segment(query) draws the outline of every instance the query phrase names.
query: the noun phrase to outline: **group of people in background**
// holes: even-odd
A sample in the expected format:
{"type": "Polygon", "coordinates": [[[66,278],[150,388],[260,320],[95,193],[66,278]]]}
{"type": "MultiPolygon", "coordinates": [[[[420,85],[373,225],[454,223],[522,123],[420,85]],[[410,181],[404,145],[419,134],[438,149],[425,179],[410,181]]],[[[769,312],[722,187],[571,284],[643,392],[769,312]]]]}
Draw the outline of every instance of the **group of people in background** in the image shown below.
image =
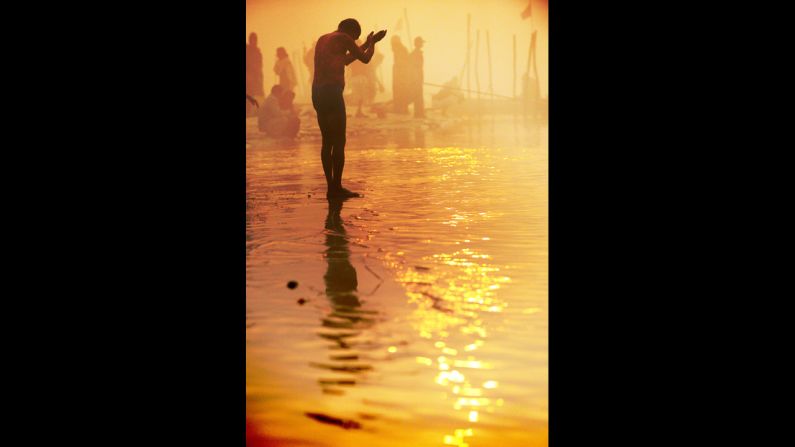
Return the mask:
{"type": "Polygon", "coordinates": [[[414,38],[414,50],[410,52],[402,43],[399,36],[392,36],[391,43],[394,58],[393,69],[393,112],[400,114],[407,114],[409,105],[414,104],[414,116],[422,119],[425,115],[423,95],[424,71],[424,61],[422,49],[425,41],[420,37],[414,38]]]}
{"type": "MultiPolygon", "coordinates": [[[[273,71],[279,80],[266,97],[264,86],[263,59],[256,33],[251,33],[246,48],[246,77],[247,115],[257,112],[260,131],[275,137],[292,137],[296,135],[300,126],[300,119],[293,103],[298,82],[295,69],[289,56],[284,47],[277,48],[273,71]],[[258,97],[264,99],[261,104],[251,100],[258,97]]],[[[421,37],[414,38],[414,48],[411,52],[402,43],[398,35],[391,38],[391,46],[393,53],[392,84],[393,98],[391,102],[391,111],[398,114],[409,114],[409,105],[413,105],[413,115],[417,118],[425,118],[425,109],[423,97],[424,68],[423,46],[425,42],[421,37]]],[[[348,80],[345,98],[347,103],[357,107],[356,117],[365,117],[363,107],[370,106],[379,116],[383,116],[383,108],[374,107],[376,95],[384,92],[385,88],[378,75],[378,70],[385,58],[382,53],[376,52],[368,65],[356,60],[348,66],[346,76],[348,80]]],[[[303,53],[303,62],[310,74],[308,83],[311,88],[314,71],[315,45],[303,53]]]]}
{"type": "MultiPolygon", "coordinates": [[[[374,54],[369,63],[365,64],[358,60],[353,61],[348,67],[348,73],[345,75],[351,92],[345,97],[346,101],[353,105],[357,105],[356,117],[366,117],[362,110],[364,105],[372,105],[378,92],[384,92],[384,87],[377,75],[377,70],[384,60],[384,56],[379,51],[375,50],[374,54]]],[[[354,42],[361,47],[362,43],[360,39],[354,42]]]]}
{"type": "Polygon", "coordinates": [[[300,127],[300,119],[293,103],[297,84],[295,71],[284,47],[278,47],[276,53],[276,62],[273,69],[279,79],[278,83],[271,88],[270,93],[261,104],[251,100],[252,97],[264,97],[264,83],[262,54],[260,49],[257,45],[258,41],[256,33],[250,33],[249,42],[246,46],[246,95],[252,107],[256,107],[257,113],[259,130],[274,138],[286,137],[290,138],[296,136],[300,127]]]}

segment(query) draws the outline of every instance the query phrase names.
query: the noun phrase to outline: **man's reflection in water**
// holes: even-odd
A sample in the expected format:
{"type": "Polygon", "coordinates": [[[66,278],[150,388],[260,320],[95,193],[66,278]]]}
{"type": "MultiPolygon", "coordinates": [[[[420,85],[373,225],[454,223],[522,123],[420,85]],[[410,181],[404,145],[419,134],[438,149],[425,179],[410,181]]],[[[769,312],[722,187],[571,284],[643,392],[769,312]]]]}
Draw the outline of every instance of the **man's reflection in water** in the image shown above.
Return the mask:
{"type": "Polygon", "coordinates": [[[357,272],[350,261],[350,251],[348,245],[348,237],[340,215],[344,199],[332,198],[329,202],[329,206],[325,224],[326,232],[326,246],[325,257],[328,265],[324,278],[326,295],[331,305],[332,310],[322,321],[323,329],[319,336],[334,343],[330,346],[329,363],[312,363],[313,366],[334,372],[336,377],[319,378],[319,382],[326,394],[344,394],[343,390],[338,387],[355,385],[357,377],[363,372],[373,368],[369,365],[361,363],[359,354],[354,351],[367,348],[355,340],[360,331],[373,325],[372,311],[361,310],[362,303],[359,298],[357,272]]]}
{"type": "Polygon", "coordinates": [[[343,203],[341,199],[331,198],[329,202],[328,212],[325,224],[326,231],[326,258],[328,266],[324,279],[326,287],[326,294],[334,307],[355,308],[361,305],[356,292],[358,287],[357,274],[349,259],[350,253],[348,246],[347,234],[340,215],[343,203]]]}

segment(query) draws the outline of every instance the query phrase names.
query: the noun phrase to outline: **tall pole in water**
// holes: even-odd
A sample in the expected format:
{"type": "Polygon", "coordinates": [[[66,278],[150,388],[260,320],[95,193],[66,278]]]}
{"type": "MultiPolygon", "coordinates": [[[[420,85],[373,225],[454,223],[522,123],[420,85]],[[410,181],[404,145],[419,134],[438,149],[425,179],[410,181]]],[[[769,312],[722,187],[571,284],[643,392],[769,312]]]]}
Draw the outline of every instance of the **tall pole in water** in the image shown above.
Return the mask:
{"type": "Polygon", "coordinates": [[[480,104],[480,96],[479,73],[479,29],[476,30],[475,61],[475,79],[477,95],[477,99],[478,103],[477,105],[479,110],[480,104]]]}
{"type": "Polygon", "coordinates": [[[514,34],[513,37],[513,94],[514,100],[516,97],[516,34],[514,34]]]}
{"type": "Polygon", "coordinates": [[[471,99],[470,70],[470,63],[471,43],[470,30],[471,20],[471,16],[469,13],[467,16],[467,45],[466,66],[467,74],[466,72],[467,86],[467,99],[471,99]]]}
{"type": "Polygon", "coordinates": [[[537,53],[536,49],[537,39],[537,31],[533,30],[532,37],[533,61],[533,70],[536,84],[536,88],[538,93],[538,97],[540,98],[540,80],[538,75],[537,64],[537,53]]]}
{"type": "Polygon", "coordinates": [[[494,105],[493,87],[492,80],[492,67],[490,47],[490,34],[489,30],[486,30],[487,50],[488,65],[489,81],[489,92],[491,95],[491,104],[492,108],[491,112],[494,113],[493,107],[494,105]]]}

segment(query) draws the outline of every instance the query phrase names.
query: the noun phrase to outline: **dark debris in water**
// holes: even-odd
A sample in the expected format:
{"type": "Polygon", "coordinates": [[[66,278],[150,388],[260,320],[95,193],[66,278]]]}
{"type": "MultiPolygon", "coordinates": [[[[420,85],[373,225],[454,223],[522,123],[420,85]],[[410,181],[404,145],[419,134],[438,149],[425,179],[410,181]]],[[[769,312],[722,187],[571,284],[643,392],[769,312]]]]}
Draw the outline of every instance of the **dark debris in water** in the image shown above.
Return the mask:
{"type": "Polygon", "coordinates": [[[369,365],[333,365],[310,362],[309,365],[313,367],[325,369],[337,372],[343,372],[356,374],[365,371],[369,371],[373,369],[373,367],[369,365]]]}
{"type": "Polygon", "coordinates": [[[356,384],[356,380],[338,379],[319,379],[318,382],[322,385],[329,385],[348,386],[352,386],[356,384]]]}
{"type": "Polygon", "coordinates": [[[420,293],[432,300],[432,308],[448,314],[453,312],[452,310],[445,307],[441,304],[444,300],[429,293],[424,291],[420,293]]]}
{"type": "Polygon", "coordinates": [[[350,429],[361,429],[361,424],[356,421],[348,419],[343,419],[327,415],[320,413],[314,413],[306,412],[305,414],[306,416],[319,422],[338,426],[347,430],[350,429]]]}
{"type": "Polygon", "coordinates": [[[329,357],[333,360],[341,361],[348,360],[359,360],[359,356],[354,354],[353,355],[349,354],[345,354],[347,355],[333,355],[329,357]]]}
{"type": "Polygon", "coordinates": [[[298,284],[297,281],[292,280],[287,283],[287,287],[290,289],[294,289],[297,288],[298,284]]]}
{"type": "Polygon", "coordinates": [[[307,300],[303,298],[299,298],[297,301],[298,304],[301,305],[305,304],[307,301],[307,300]]]}

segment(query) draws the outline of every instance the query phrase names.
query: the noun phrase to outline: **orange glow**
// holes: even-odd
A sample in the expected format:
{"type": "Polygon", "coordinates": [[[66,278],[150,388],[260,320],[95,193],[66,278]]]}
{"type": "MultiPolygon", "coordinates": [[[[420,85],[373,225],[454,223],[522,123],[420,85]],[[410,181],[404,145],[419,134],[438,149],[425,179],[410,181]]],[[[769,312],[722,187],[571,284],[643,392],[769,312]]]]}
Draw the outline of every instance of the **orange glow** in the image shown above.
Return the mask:
{"type": "MultiPolygon", "coordinates": [[[[319,133],[305,87],[296,88],[296,103],[302,102],[302,135],[293,142],[280,142],[253,131],[257,117],[247,118],[246,324],[247,424],[249,438],[278,445],[349,446],[353,447],[460,446],[542,447],[547,445],[547,150],[545,122],[526,125],[510,116],[497,116],[493,140],[477,139],[495,125],[460,124],[465,118],[430,114],[424,122],[401,116],[357,118],[350,105],[344,179],[365,196],[340,203],[335,215],[325,196],[325,182],[319,156],[319,133]],[[452,121],[460,127],[458,134],[441,129],[452,121]],[[407,129],[386,128],[404,119],[407,129]],[[286,288],[287,280],[296,280],[298,288],[286,288]],[[400,140],[403,131],[414,138],[400,140]]],[[[302,81],[309,81],[301,56],[316,38],[335,29],[340,19],[358,18],[365,34],[385,27],[388,36],[377,48],[385,57],[380,73],[385,90],[376,101],[391,99],[392,55],[388,39],[397,34],[408,45],[408,34],[424,38],[425,82],[442,84],[462,71],[466,57],[467,14],[472,18],[472,45],[480,29],[479,72],[480,91],[489,90],[486,35],[489,30],[494,93],[507,96],[513,95],[513,35],[517,43],[517,91],[526,63],[532,29],[538,32],[537,60],[542,97],[547,91],[547,2],[535,0],[531,19],[520,18],[529,0],[339,0],[247,0],[246,33],[256,32],[262,53],[265,90],[277,82],[273,67],[277,47],[285,47],[302,81]]],[[[469,87],[477,88],[473,71],[469,87]]],[[[474,71],[475,49],[469,54],[474,71]]]]}
{"type": "Polygon", "coordinates": [[[523,20],[520,15],[527,5],[527,0],[434,0],[377,1],[361,0],[247,0],[246,39],[249,33],[256,32],[259,37],[259,45],[263,50],[265,85],[270,86],[276,82],[275,74],[268,68],[274,63],[275,48],[284,46],[290,55],[312,45],[313,39],[333,30],[342,19],[354,16],[361,24],[364,36],[371,30],[387,29],[387,38],[376,48],[387,57],[382,72],[386,89],[391,90],[391,53],[388,42],[392,35],[399,35],[404,44],[408,43],[408,31],[404,20],[397,27],[405,8],[408,14],[411,37],[421,36],[425,41],[425,82],[442,84],[459,73],[466,59],[467,13],[471,15],[472,62],[471,89],[475,88],[474,64],[476,31],[480,29],[479,72],[481,90],[487,91],[489,73],[487,63],[486,33],[488,29],[491,49],[493,88],[495,93],[511,97],[513,90],[513,34],[517,40],[517,76],[521,76],[526,67],[531,28],[538,31],[537,59],[542,96],[548,96],[547,5],[545,1],[534,1],[532,18],[523,20]]]}

